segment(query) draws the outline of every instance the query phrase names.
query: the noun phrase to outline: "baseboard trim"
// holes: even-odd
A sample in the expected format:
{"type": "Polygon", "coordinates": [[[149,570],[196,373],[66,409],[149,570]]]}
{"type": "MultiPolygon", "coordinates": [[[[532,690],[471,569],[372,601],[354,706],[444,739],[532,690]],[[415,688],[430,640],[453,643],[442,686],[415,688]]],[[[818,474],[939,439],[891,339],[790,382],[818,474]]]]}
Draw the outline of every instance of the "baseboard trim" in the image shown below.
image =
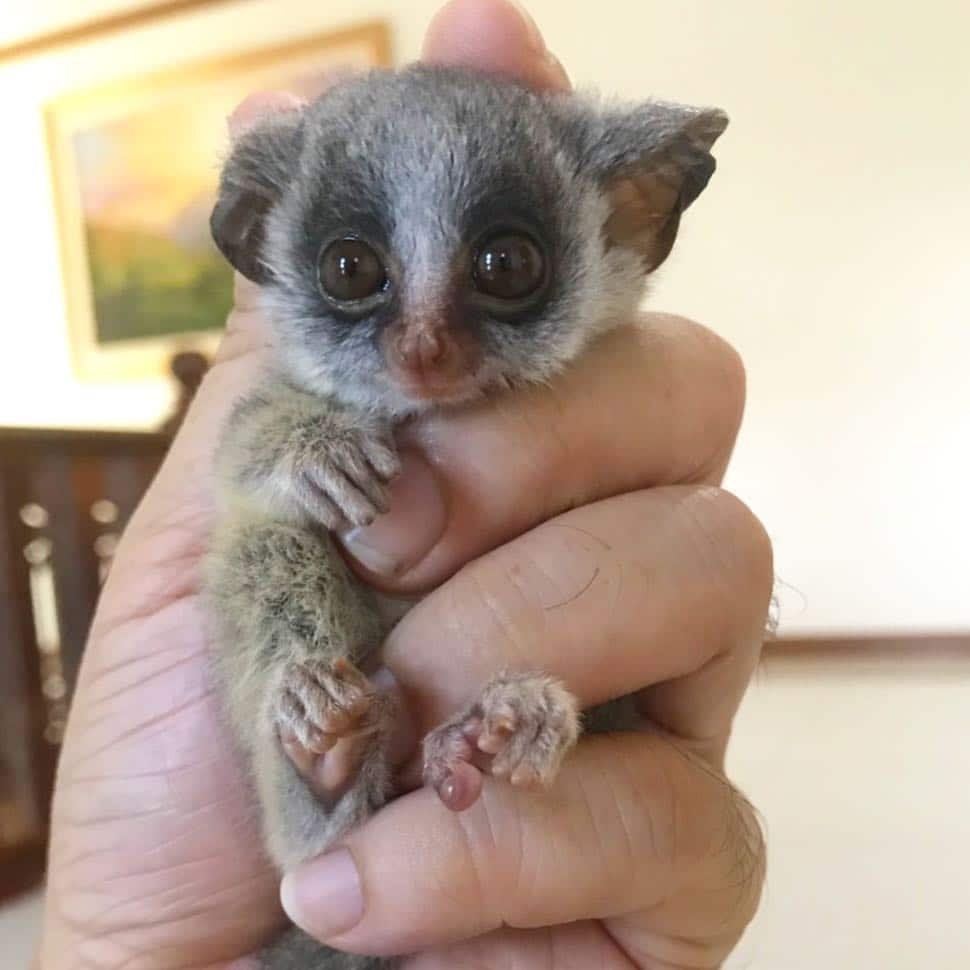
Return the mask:
{"type": "Polygon", "coordinates": [[[848,661],[856,664],[863,662],[962,662],[970,664],[970,633],[947,634],[873,635],[828,637],[818,636],[795,638],[780,637],[769,641],[765,644],[764,656],[767,661],[809,661],[824,660],[828,662],[848,661]]]}

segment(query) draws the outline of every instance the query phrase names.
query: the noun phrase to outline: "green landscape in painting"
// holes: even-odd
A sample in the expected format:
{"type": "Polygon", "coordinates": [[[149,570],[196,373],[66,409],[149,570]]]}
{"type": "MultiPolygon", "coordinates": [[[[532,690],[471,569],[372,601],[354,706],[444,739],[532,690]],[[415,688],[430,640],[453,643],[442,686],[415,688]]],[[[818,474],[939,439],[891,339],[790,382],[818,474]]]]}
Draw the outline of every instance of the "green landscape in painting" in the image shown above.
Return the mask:
{"type": "Polygon", "coordinates": [[[225,106],[214,106],[203,99],[171,99],[102,123],[78,128],[72,138],[77,165],[86,258],[97,342],[107,343],[221,329],[231,304],[232,271],[211,241],[208,218],[214,203],[219,159],[225,140],[225,106]]]}
{"type": "Polygon", "coordinates": [[[163,234],[138,229],[101,225],[89,222],[85,230],[98,342],[107,342],[209,330],[222,327],[231,305],[232,285],[231,270],[213,245],[187,246],[163,234]]]}

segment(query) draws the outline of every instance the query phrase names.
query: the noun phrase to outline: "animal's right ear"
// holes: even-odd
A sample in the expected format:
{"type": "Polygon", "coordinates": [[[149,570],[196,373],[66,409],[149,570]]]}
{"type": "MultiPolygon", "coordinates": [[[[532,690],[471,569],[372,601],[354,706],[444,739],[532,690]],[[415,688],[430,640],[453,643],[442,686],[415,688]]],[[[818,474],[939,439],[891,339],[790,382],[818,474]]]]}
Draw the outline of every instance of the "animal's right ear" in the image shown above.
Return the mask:
{"type": "Polygon", "coordinates": [[[557,103],[563,141],[571,152],[579,169],[595,179],[602,187],[610,209],[603,231],[607,246],[622,246],[639,256],[646,273],[652,272],[668,257],[677,234],[681,215],[705,188],[717,165],[710,149],[728,125],[728,117],[718,109],[692,107],[668,102],[650,101],[628,107],[607,107],[580,98],[561,98],[557,103]]]}
{"type": "Polygon", "coordinates": [[[303,142],[303,111],[292,110],[272,115],[239,137],[222,171],[217,201],[210,219],[211,233],[218,248],[237,271],[257,284],[264,284],[272,279],[272,271],[264,260],[265,220],[272,207],[281,197],[285,188],[292,180],[296,171],[303,142]]]}

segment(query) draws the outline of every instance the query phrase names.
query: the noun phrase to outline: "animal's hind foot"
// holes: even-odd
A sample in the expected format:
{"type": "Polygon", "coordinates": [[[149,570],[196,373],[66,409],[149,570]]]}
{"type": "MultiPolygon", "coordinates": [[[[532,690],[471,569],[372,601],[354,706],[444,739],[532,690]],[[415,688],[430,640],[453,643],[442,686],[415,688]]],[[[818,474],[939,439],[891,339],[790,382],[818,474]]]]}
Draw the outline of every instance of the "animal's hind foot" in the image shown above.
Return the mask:
{"type": "Polygon", "coordinates": [[[284,673],[276,703],[276,726],[283,749],[319,799],[325,803],[332,803],[339,799],[356,778],[366,757],[380,744],[391,715],[389,700],[378,693],[367,677],[344,657],[331,662],[311,660],[290,664],[284,673]]]}
{"type": "Polygon", "coordinates": [[[452,719],[429,733],[424,742],[424,775],[426,783],[435,788],[446,805],[457,812],[476,802],[480,792],[482,771],[507,780],[516,787],[543,788],[552,783],[566,754],[576,742],[579,732],[579,714],[576,700],[559,682],[540,674],[500,674],[487,684],[476,702],[452,719]]]}

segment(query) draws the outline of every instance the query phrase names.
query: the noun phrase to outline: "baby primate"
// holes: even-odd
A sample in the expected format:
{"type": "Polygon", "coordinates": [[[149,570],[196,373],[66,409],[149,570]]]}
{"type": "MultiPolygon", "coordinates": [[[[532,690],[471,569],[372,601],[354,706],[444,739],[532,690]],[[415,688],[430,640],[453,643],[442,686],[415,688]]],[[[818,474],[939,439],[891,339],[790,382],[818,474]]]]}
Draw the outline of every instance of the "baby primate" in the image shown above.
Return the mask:
{"type": "MultiPolygon", "coordinates": [[[[452,69],[413,67],[397,72],[377,71],[343,81],[306,108],[268,117],[238,140],[225,166],[211,225],[216,242],[237,270],[261,285],[274,332],[272,368],[230,416],[219,451],[220,517],[207,571],[207,590],[217,622],[218,666],[226,710],[252,768],[269,854],[284,869],[315,855],[384,803],[392,791],[386,751],[395,711],[363,673],[389,630],[374,595],[346,569],[328,530],[368,524],[388,507],[388,484],[400,468],[391,432],[400,421],[433,408],[454,407],[491,391],[552,378],[597,335],[632,318],[646,278],[670,253],[682,213],[702,191],[716,167],[709,150],[728,122],[723,112],[655,102],[620,108],[569,94],[535,93],[507,80],[452,69]]],[[[483,756],[491,756],[489,771],[517,786],[547,785],[579,733],[577,705],[565,688],[538,670],[498,673],[474,702],[424,739],[425,777],[452,809],[466,808],[479,794],[483,756]]],[[[293,931],[262,954],[264,968],[384,968],[386,960],[336,953],[293,931]]],[[[592,712],[592,725],[618,724],[615,709],[592,712]]]]}

